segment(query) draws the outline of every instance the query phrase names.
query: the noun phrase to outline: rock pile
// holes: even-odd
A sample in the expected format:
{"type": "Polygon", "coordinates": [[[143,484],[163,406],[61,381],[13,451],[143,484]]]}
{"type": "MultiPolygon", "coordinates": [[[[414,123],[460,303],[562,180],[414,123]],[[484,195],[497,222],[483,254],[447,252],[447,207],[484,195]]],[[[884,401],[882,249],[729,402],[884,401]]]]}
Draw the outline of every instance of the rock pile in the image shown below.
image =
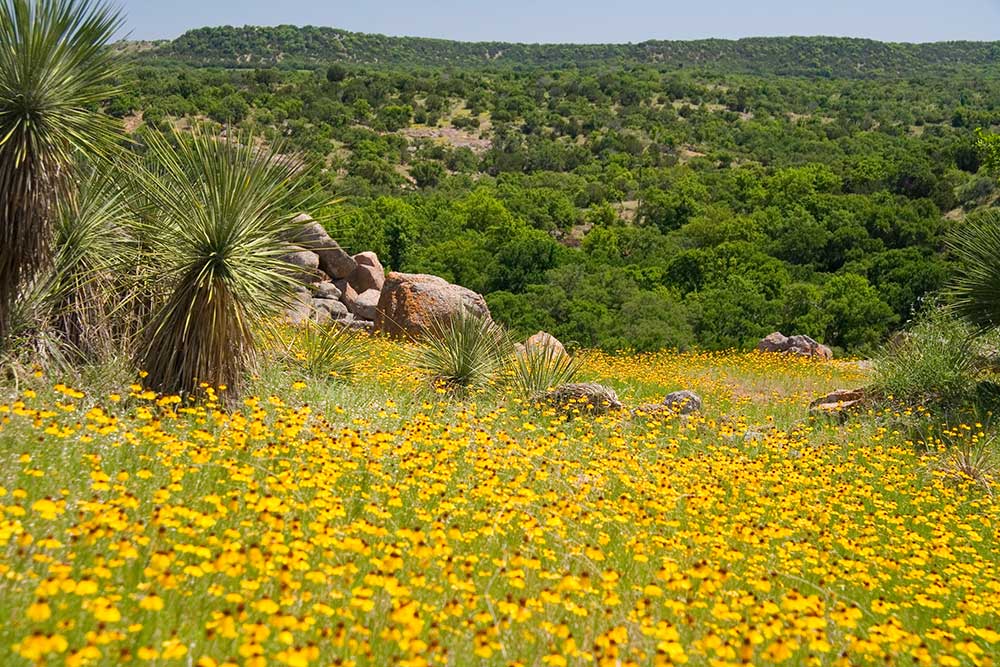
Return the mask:
{"type": "Polygon", "coordinates": [[[819,343],[810,337],[803,335],[786,336],[779,332],[773,332],[760,341],[756,349],[763,352],[790,354],[809,357],[814,357],[828,360],[833,358],[832,350],[828,347],[819,343]]]}
{"type": "Polygon", "coordinates": [[[379,331],[396,336],[418,336],[426,332],[436,319],[446,320],[464,307],[489,318],[489,310],[482,296],[463,287],[451,284],[439,277],[420,274],[389,273],[388,277],[377,255],[369,251],[350,255],[310,216],[303,214],[294,219],[300,226],[288,241],[296,248],[282,258],[290,264],[289,271],[301,282],[285,313],[289,321],[297,325],[309,320],[322,324],[334,323],[371,332],[379,331]]]}

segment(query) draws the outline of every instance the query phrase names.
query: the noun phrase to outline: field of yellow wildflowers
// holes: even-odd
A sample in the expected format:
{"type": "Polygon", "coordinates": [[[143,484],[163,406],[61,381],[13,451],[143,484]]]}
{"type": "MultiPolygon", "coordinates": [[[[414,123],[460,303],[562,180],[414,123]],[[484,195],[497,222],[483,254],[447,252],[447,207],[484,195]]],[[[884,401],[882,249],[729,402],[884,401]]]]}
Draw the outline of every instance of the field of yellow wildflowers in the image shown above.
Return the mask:
{"type": "MultiPolygon", "coordinates": [[[[806,405],[819,393],[864,382],[863,372],[848,362],[818,363],[757,354],[588,355],[585,374],[613,386],[629,406],[684,387],[703,394],[704,414],[650,418],[559,414],[508,397],[472,396],[460,401],[428,389],[381,343],[373,346],[355,383],[319,383],[277,376],[258,380],[258,394],[232,410],[145,393],[139,385],[115,393],[57,384],[40,377],[0,401],[0,665],[402,665],[866,665],[870,664],[993,665],[1000,648],[1000,511],[985,490],[940,476],[888,416],[837,423],[809,419],[806,405]]],[[[953,429],[951,438],[983,438],[980,425],[953,429]]]]}

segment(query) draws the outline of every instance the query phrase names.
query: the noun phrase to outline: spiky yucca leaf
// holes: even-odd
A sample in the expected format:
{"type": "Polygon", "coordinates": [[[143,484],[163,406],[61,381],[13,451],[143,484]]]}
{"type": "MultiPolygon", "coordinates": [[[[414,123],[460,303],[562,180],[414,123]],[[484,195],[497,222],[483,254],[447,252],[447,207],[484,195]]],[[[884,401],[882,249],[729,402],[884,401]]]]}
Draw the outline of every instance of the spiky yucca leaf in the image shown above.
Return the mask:
{"type": "Polygon", "coordinates": [[[90,168],[74,193],[60,201],[54,236],[54,255],[49,291],[54,332],[79,356],[92,359],[120,348],[136,331],[129,307],[134,295],[131,274],[139,259],[135,241],[131,234],[132,215],[128,202],[129,193],[122,189],[114,171],[90,168]]]}
{"type": "Polygon", "coordinates": [[[144,329],[139,363],[148,373],[149,386],[164,392],[183,393],[195,391],[200,383],[229,386],[230,395],[237,395],[256,353],[258,332],[286,305],[296,284],[281,256],[290,249],[285,240],[293,229],[291,220],[304,202],[299,200],[294,160],[272,148],[256,148],[252,137],[222,140],[199,131],[190,136],[151,136],[147,147],[151,163],[156,166],[147,179],[147,189],[159,215],[145,220],[145,237],[165,292],[144,329]]]}
{"type": "Polygon", "coordinates": [[[413,362],[416,367],[431,377],[434,381],[456,389],[465,389],[483,386],[496,377],[512,350],[510,341],[504,330],[490,318],[481,316],[464,308],[450,318],[435,320],[429,333],[413,353],[413,362]]]}
{"type": "Polygon", "coordinates": [[[113,92],[113,82],[118,73],[117,62],[106,45],[121,24],[119,13],[98,0],[0,0],[0,340],[8,334],[14,302],[40,268],[46,266],[57,200],[68,193],[76,154],[102,155],[112,151],[120,134],[114,120],[94,111],[93,107],[113,92]]]}
{"type": "Polygon", "coordinates": [[[81,181],[58,202],[52,246],[53,261],[23,287],[10,314],[5,350],[27,362],[59,367],[80,361],[97,361],[121,353],[134,330],[127,308],[133,291],[130,273],[136,262],[135,246],[129,232],[131,216],[126,201],[127,193],[119,187],[114,171],[84,166],[81,181]]]}
{"type": "Polygon", "coordinates": [[[948,243],[949,247],[959,261],[949,290],[954,310],[981,328],[994,328],[1000,326],[1000,211],[990,210],[980,215],[971,217],[953,233],[948,243]]]}
{"type": "Polygon", "coordinates": [[[518,352],[513,356],[510,372],[510,381],[518,395],[530,399],[537,399],[549,390],[561,385],[569,384],[574,382],[582,366],[582,362],[554,346],[545,345],[541,346],[532,346],[518,352]]]}

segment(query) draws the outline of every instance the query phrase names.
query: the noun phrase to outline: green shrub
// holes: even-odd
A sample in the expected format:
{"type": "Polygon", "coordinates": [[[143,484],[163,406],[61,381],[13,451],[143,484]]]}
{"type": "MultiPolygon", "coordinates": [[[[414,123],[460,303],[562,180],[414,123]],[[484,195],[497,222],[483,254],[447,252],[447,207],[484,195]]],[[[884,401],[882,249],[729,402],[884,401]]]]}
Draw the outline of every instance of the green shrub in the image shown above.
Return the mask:
{"type": "Polygon", "coordinates": [[[981,374],[981,357],[976,351],[980,344],[973,330],[963,321],[937,307],[924,312],[911,329],[886,345],[875,359],[875,372],[873,388],[876,393],[895,400],[912,404],[958,407],[973,402],[981,374]]]}

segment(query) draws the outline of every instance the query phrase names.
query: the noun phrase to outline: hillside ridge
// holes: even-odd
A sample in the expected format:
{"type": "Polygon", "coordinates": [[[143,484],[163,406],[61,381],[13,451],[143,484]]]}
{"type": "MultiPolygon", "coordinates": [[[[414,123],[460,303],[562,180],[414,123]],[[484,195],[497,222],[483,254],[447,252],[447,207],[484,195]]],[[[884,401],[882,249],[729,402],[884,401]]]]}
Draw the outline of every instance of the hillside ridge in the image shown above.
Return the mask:
{"type": "Polygon", "coordinates": [[[493,41],[471,42],[425,37],[400,37],[349,31],[332,27],[278,25],[280,26],[206,27],[189,30],[177,38],[140,51],[140,57],[176,60],[211,65],[232,66],[313,65],[331,62],[377,65],[480,67],[540,67],[621,64],[654,64],[670,67],[711,67],[733,72],[823,76],[913,75],[927,69],[948,70],[965,67],[995,67],[1000,60],[1000,42],[953,41],[921,43],[887,42],[851,37],[750,37],[738,39],[656,40],[619,44],[540,44],[493,41]]]}

